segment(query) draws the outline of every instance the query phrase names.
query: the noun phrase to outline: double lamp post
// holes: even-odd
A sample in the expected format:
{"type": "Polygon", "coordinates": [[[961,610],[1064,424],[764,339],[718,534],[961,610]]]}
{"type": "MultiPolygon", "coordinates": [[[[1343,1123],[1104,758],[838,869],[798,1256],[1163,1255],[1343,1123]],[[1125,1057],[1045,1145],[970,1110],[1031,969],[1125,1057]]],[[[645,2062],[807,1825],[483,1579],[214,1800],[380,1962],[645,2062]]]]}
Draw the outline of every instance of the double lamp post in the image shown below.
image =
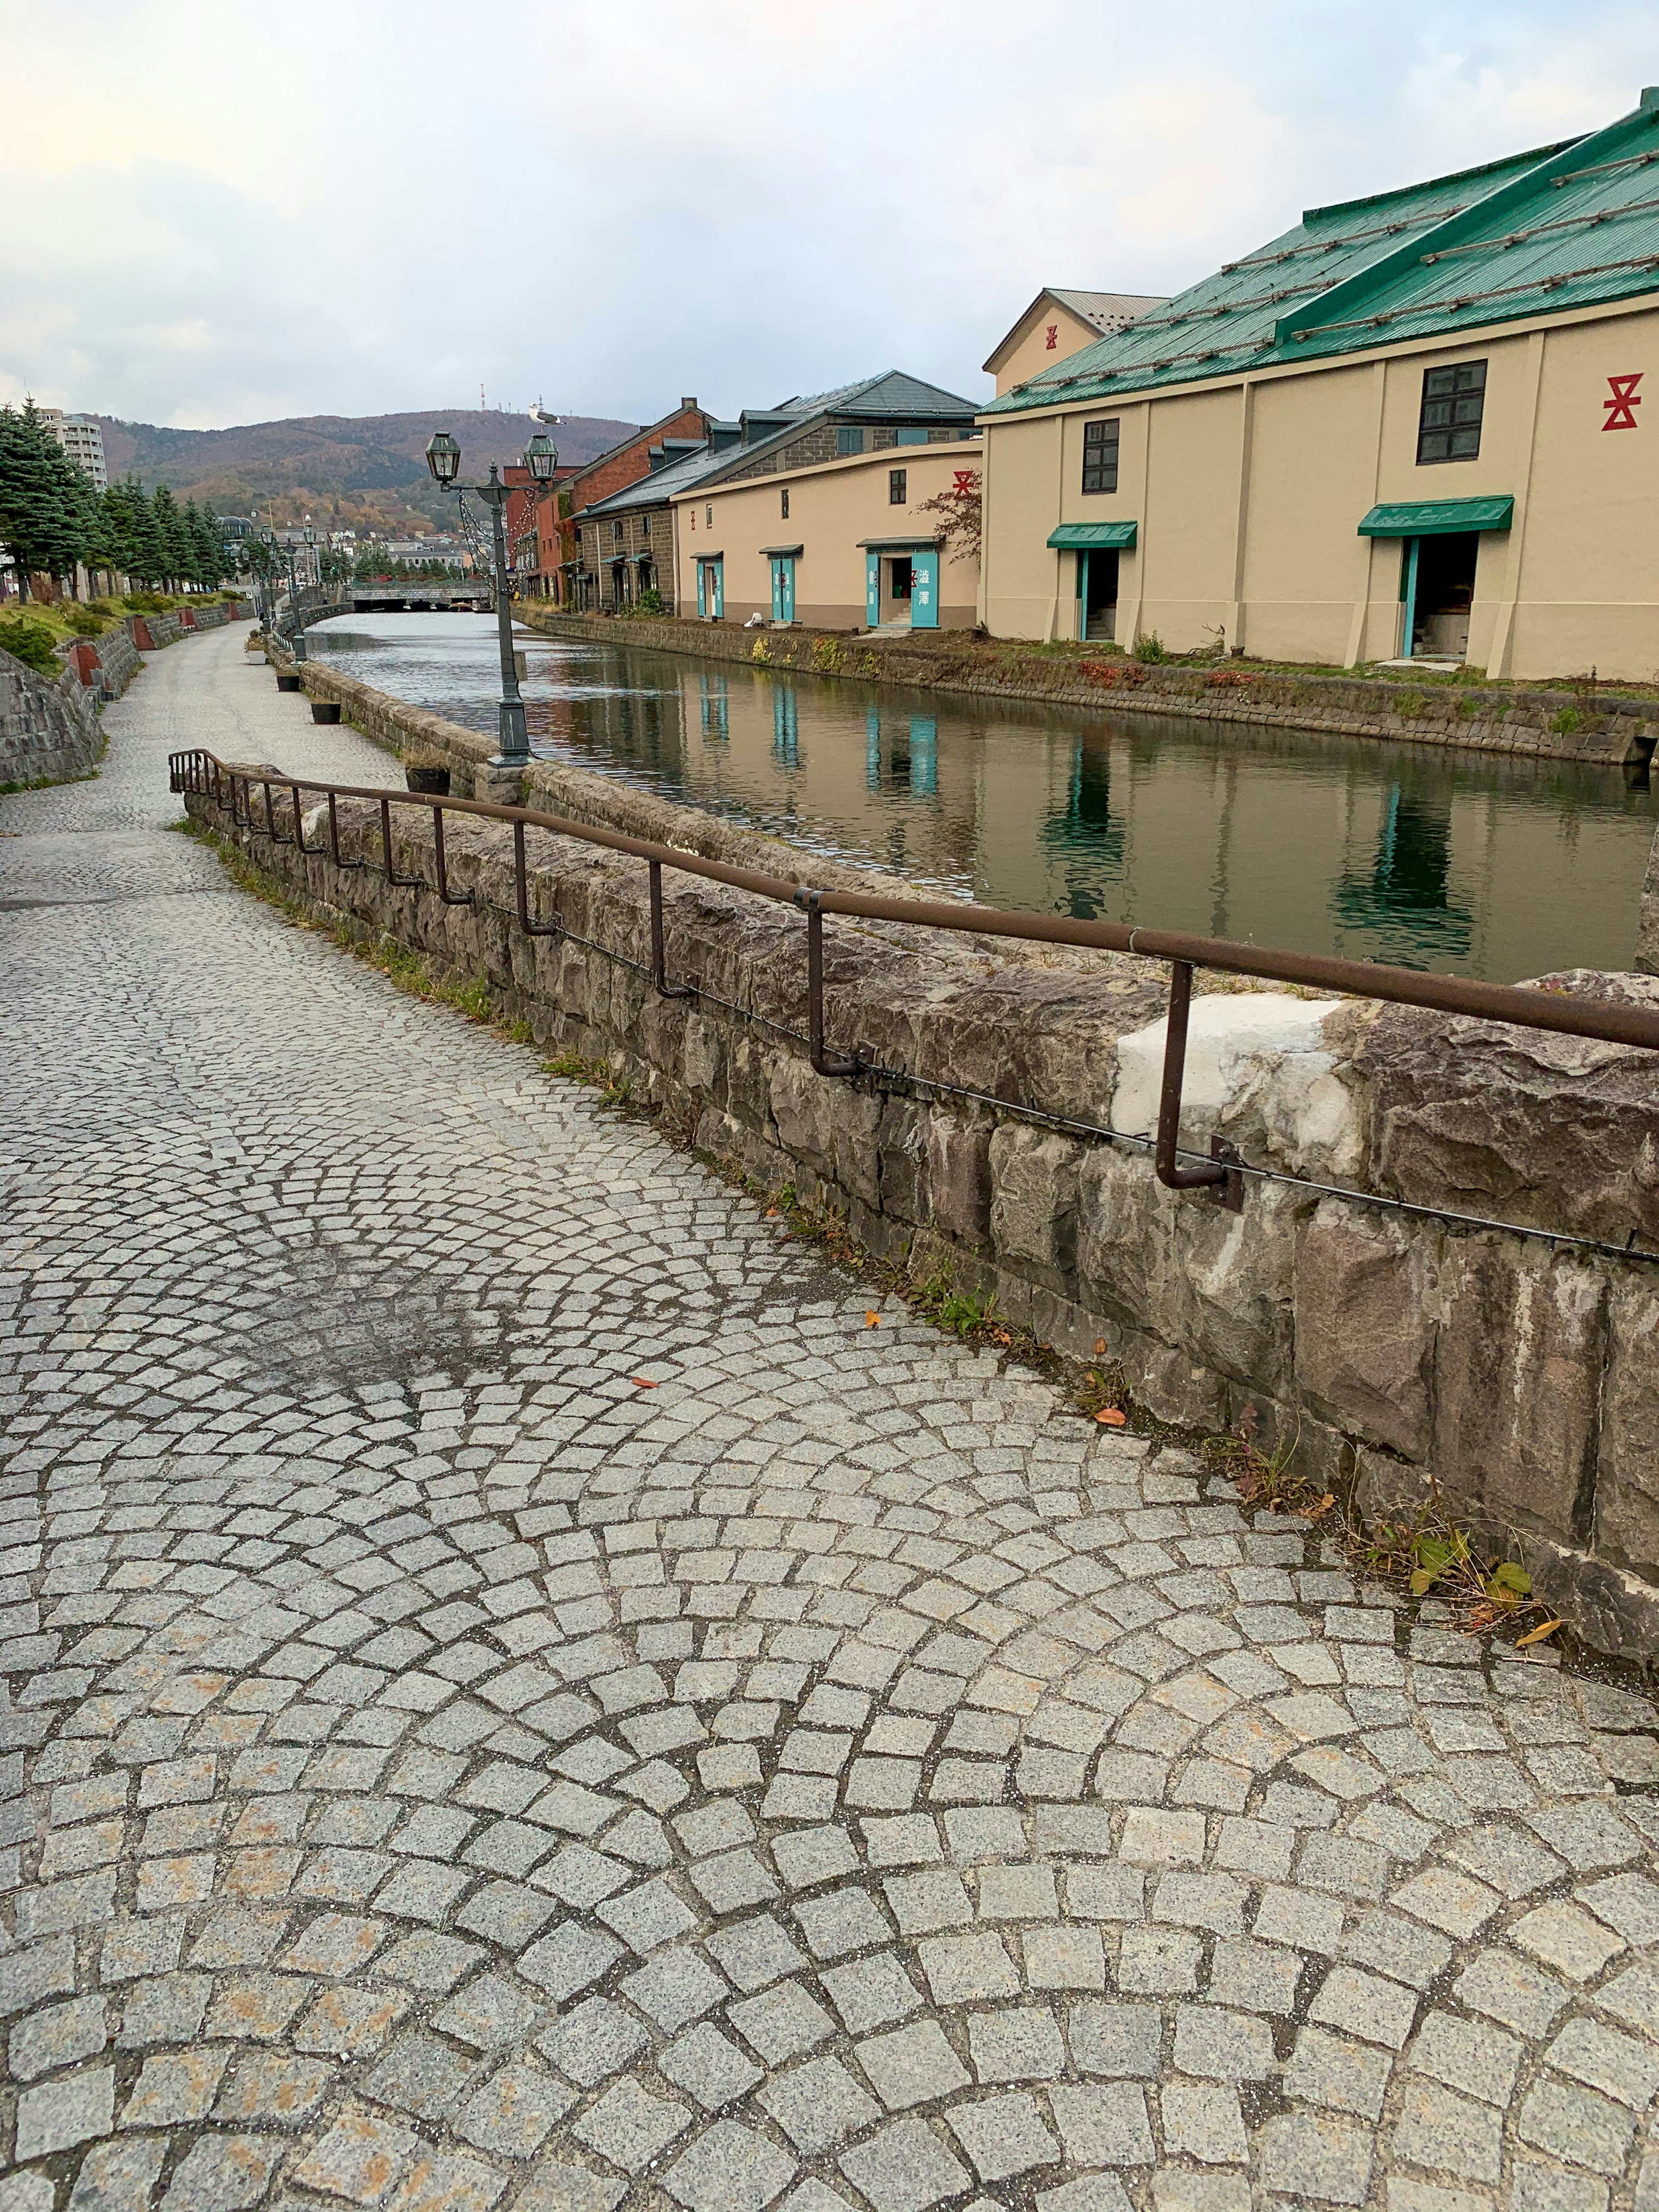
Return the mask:
{"type": "MultiPolygon", "coordinates": [[[[429,441],[425,455],[433,477],[441,488],[475,494],[490,511],[502,696],[498,709],[499,752],[490,767],[521,771],[531,760],[525,708],[519,689],[513,639],[511,595],[503,512],[512,491],[501,480],[496,463],[490,461],[486,483],[464,484],[458,481],[462,450],[449,433],[440,430],[429,441]]],[[[557,465],[557,453],[544,432],[536,432],[524,450],[523,464],[533,483],[544,483],[551,480],[557,465]]]]}

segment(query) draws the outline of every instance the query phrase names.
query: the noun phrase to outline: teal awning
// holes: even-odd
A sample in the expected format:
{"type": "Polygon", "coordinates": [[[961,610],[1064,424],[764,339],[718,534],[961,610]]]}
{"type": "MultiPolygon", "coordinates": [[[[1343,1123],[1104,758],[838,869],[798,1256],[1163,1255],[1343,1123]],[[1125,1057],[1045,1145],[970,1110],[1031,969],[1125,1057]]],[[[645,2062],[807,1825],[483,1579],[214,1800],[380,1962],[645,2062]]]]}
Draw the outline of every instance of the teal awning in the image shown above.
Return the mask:
{"type": "Polygon", "coordinates": [[[1085,550],[1111,549],[1130,550],[1136,545],[1137,523],[1133,520],[1114,522],[1061,525],[1052,532],[1046,543],[1050,549],[1066,550],[1085,550]]]}
{"type": "Polygon", "coordinates": [[[1408,501],[1374,506],[1358,524],[1358,535],[1383,538],[1400,538],[1482,532],[1502,532],[1510,529],[1514,502],[1512,495],[1449,500],[1408,501]]]}

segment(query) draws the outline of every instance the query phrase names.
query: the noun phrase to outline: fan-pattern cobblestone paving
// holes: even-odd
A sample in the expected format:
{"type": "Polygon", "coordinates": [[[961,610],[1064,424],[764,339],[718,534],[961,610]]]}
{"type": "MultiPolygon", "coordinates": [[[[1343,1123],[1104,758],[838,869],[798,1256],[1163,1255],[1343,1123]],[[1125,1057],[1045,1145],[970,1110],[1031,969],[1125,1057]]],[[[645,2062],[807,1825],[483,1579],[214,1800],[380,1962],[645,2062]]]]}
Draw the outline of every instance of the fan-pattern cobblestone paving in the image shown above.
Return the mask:
{"type": "Polygon", "coordinates": [[[1659,2071],[1659,1717],[1645,1698],[1483,1647],[1354,1582],[1302,1524],[1249,1513],[1193,1458],[1101,1432],[1030,1376],[884,1309],[653,1134],[539,1074],[532,1054],[417,1002],[233,890],[210,854],[166,830],[172,745],[387,781],[392,763],[276,692],[233,630],[161,654],[108,718],[113,752],[100,781],[3,802],[4,1208],[0,1594],[0,2007],[8,2060],[0,2212],[608,2212],[624,2203],[702,2212],[916,2212],[988,2205],[1076,2212],[1243,2212],[1253,2203],[1428,2212],[1659,2212],[1659,2159],[1646,2148],[1659,2071]]]}

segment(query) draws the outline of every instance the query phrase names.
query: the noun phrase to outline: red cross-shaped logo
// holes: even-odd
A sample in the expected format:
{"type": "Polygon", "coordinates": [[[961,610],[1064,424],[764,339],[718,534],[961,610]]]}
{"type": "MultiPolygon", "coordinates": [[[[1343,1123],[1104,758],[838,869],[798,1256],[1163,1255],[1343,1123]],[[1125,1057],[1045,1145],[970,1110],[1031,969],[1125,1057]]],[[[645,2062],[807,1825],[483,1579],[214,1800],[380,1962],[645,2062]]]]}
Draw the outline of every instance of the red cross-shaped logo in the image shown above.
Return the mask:
{"type": "Polygon", "coordinates": [[[1602,430],[1638,427],[1633,410],[1643,403],[1636,390],[1644,373],[1638,372],[1630,374],[1609,376],[1607,380],[1611,396],[1601,403],[1606,412],[1602,430]]]}
{"type": "Polygon", "coordinates": [[[1058,328],[1056,324],[1050,324],[1046,330],[1046,341],[1045,350],[1057,350],[1058,328]]]}

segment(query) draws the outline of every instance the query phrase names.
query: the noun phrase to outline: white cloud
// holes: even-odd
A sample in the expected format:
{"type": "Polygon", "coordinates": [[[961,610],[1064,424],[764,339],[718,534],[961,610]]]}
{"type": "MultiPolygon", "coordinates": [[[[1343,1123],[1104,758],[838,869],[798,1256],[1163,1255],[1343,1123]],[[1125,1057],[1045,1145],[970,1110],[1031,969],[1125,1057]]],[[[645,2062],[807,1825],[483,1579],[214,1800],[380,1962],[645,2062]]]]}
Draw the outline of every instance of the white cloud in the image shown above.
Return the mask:
{"type": "Polygon", "coordinates": [[[468,15],[442,0],[291,0],[277,16],[219,15],[187,38],[164,0],[60,0],[47,12],[3,1],[7,46],[0,128],[0,390],[173,424],[212,424],[277,413],[356,412],[470,400],[482,379],[493,398],[650,418],[684,391],[732,409],[898,364],[977,394],[979,361],[1043,281],[1170,290],[1293,222],[1304,205],[1357,196],[1601,124],[1632,104],[1643,76],[1659,77],[1659,21],[1629,6],[1363,5],[1201,0],[1155,12],[1117,0],[915,0],[902,12],[854,0],[781,10],[767,0],[633,0],[626,9],[506,0],[468,15]]]}

